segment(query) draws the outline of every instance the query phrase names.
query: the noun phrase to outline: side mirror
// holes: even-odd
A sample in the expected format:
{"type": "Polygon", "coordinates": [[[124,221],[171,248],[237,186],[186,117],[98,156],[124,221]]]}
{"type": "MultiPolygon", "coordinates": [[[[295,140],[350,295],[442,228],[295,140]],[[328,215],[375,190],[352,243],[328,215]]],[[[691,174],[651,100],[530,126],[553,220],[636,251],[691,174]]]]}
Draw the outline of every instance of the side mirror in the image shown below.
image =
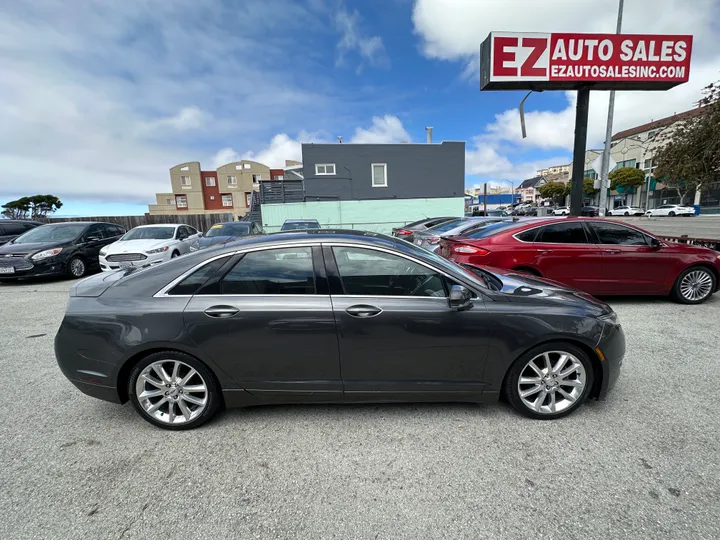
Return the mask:
{"type": "Polygon", "coordinates": [[[198,238],[202,238],[204,235],[204,233],[200,232],[198,232],[197,236],[198,238]]]}
{"type": "Polygon", "coordinates": [[[650,243],[651,247],[654,249],[660,249],[662,245],[660,241],[656,238],[651,238],[650,243]]]}
{"type": "Polygon", "coordinates": [[[472,293],[466,287],[459,285],[453,285],[450,290],[449,299],[449,307],[457,311],[463,311],[471,309],[473,305],[472,302],[472,293]]]}
{"type": "Polygon", "coordinates": [[[86,237],[85,242],[89,243],[91,242],[95,242],[100,240],[100,238],[95,236],[88,236],[90,237],[86,237]]]}

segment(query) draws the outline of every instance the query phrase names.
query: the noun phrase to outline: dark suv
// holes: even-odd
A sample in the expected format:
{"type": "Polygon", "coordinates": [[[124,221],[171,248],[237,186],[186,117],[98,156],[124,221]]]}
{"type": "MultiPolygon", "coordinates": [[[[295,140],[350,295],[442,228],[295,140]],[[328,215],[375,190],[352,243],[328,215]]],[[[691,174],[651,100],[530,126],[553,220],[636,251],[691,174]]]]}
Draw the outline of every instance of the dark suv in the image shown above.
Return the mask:
{"type": "Polygon", "coordinates": [[[10,241],[29,230],[30,230],[43,224],[41,223],[32,221],[18,220],[10,220],[0,219],[0,246],[10,241]]]}

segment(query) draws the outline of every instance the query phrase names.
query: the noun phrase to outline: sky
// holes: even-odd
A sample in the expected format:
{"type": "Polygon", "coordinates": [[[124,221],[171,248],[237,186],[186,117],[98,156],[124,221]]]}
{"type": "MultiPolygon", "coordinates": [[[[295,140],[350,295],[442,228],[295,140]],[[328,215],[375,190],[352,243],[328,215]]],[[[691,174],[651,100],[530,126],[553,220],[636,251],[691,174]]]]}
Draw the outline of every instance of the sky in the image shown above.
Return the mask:
{"type": "MultiPolygon", "coordinates": [[[[58,216],[143,214],[157,193],[170,190],[169,168],[182,162],[200,161],[204,171],[242,157],[281,167],[286,159],[301,159],[300,143],[330,141],[388,143],[425,141],[425,126],[434,126],[433,141],[466,140],[466,186],[506,184],[534,176],[536,169],[571,162],[574,121],[574,92],[535,92],[525,104],[528,138],[521,139],[518,106],[525,92],[479,92],[479,47],[490,31],[615,32],[617,1],[613,0],[125,0],[27,0],[4,3],[0,20],[0,204],[26,195],[52,193],[65,202],[58,216]]],[[[704,86],[720,78],[720,48],[715,45],[720,26],[720,0],[678,0],[625,0],[623,33],[694,34],[690,81],[667,92],[617,92],[614,132],[692,108],[704,86]]],[[[608,92],[591,93],[588,148],[603,145],[608,92]]]]}

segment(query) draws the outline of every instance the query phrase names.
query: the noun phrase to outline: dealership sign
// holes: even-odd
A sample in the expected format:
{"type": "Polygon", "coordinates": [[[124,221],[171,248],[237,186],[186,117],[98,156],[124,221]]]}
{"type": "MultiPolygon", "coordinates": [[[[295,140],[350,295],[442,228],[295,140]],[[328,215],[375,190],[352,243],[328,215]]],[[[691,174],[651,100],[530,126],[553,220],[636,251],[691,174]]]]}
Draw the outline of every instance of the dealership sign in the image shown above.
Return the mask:
{"type": "Polygon", "coordinates": [[[492,32],[481,45],[481,90],[509,90],[513,89],[546,90],[576,89],[587,86],[594,90],[665,90],[687,81],[689,77],[692,36],[674,35],[535,33],[492,32]]]}

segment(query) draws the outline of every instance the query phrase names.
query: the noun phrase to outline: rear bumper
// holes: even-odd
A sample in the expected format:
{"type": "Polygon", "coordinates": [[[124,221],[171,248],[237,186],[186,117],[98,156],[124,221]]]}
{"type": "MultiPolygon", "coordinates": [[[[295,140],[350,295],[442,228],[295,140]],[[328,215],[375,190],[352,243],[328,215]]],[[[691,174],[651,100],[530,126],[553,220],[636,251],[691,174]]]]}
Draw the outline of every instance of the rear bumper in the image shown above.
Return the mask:
{"type": "Polygon", "coordinates": [[[99,399],[119,404],[123,404],[118,393],[117,388],[109,386],[100,385],[83,381],[69,379],[71,383],[86,395],[99,399]]]}
{"type": "Polygon", "coordinates": [[[624,359],[626,350],[626,344],[624,332],[621,325],[617,325],[606,322],[604,327],[602,336],[597,347],[600,351],[605,359],[600,362],[602,375],[602,379],[600,385],[596,389],[596,395],[597,399],[601,400],[605,399],[610,390],[614,387],[617,382],[624,359]]]}

